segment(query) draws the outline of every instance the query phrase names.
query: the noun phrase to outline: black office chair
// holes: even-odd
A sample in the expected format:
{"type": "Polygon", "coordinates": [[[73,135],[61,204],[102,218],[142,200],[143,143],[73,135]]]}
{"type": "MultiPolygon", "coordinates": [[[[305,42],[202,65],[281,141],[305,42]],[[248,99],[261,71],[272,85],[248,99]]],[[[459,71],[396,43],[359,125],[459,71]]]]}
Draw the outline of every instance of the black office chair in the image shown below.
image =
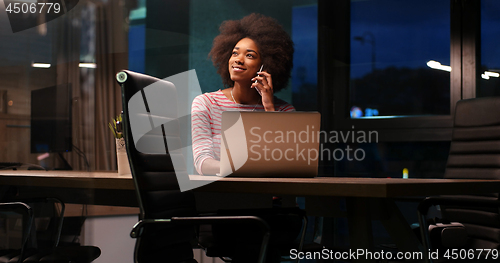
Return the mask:
{"type": "MultiPolygon", "coordinates": [[[[425,250],[442,247],[447,248],[451,247],[473,249],[500,249],[500,202],[498,193],[486,193],[476,195],[444,196],[428,197],[419,205],[418,213],[421,235],[425,250]],[[439,204],[443,218],[437,219],[445,226],[434,229],[430,236],[427,215],[430,207],[439,204]],[[458,222],[464,226],[452,226],[450,222],[458,222]]],[[[500,97],[489,97],[464,100],[458,102],[456,108],[451,146],[444,178],[455,179],[500,179],[500,97]]],[[[476,252],[480,250],[470,250],[476,252]]]]}
{"type": "Polygon", "coordinates": [[[0,203],[0,216],[4,229],[0,233],[5,243],[0,244],[0,263],[7,263],[21,262],[25,263],[46,262],[69,263],[89,263],[96,259],[100,254],[100,249],[93,246],[73,246],[65,247],[59,245],[64,216],[64,203],[58,199],[54,198],[31,198],[20,201],[13,201],[4,203],[0,203]]]}
{"type": "MultiPolygon", "coordinates": [[[[211,216],[200,216],[197,212],[193,193],[187,191],[181,192],[176,175],[187,176],[186,171],[174,166],[172,159],[183,163],[185,159],[172,148],[180,148],[179,129],[179,121],[177,114],[176,88],[172,83],[142,74],[125,70],[117,73],[117,80],[122,89],[123,125],[127,151],[140,208],[140,220],[132,230],[131,237],[137,238],[134,256],[136,262],[180,262],[189,263],[194,262],[192,248],[198,246],[205,248],[208,256],[219,257],[232,257],[236,263],[240,255],[254,262],[262,262],[266,260],[267,251],[282,243],[282,232],[270,229],[268,222],[274,222],[261,219],[271,215],[274,219],[277,214],[299,218],[301,224],[303,215],[291,210],[281,210],[279,214],[269,210],[250,211],[246,210],[220,212],[211,216]],[[199,237],[199,224],[214,229],[222,228],[227,230],[203,232],[203,237],[199,237]],[[163,96],[159,102],[169,105],[169,111],[157,111],[158,96],[163,96]],[[141,123],[145,126],[131,126],[133,121],[141,123]],[[130,100],[134,95],[139,96],[139,104],[136,99],[130,100]],[[242,228],[251,228],[246,233],[242,228]],[[244,255],[238,254],[243,249],[244,255]],[[255,259],[251,258],[254,251],[255,259]],[[245,236],[238,235],[245,232],[245,236]]],[[[286,240],[290,243],[294,240],[286,240]]]]}
{"type": "Polygon", "coordinates": [[[0,245],[0,262],[8,262],[17,256],[17,260],[11,262],[22,262],[22,261],[31,229],[33,218],[33,211],[31,207],[21,202],[11,202],[9,203],[0,203],[0,218],[2,225],[1,230],[2,242],[0,245]],[[16,236],[11,236],[9,229],[10,230],[15,231],[14,227],[17,223],[18,227],[16,236]],[[19,222],[16,220],[22,220],[19,222]]]}

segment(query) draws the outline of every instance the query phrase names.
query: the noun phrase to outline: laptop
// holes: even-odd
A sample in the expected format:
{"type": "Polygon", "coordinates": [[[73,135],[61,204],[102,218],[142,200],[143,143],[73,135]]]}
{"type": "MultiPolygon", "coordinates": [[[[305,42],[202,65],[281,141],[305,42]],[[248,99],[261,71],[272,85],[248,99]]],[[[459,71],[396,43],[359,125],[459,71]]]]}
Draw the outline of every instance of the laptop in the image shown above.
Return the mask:
{"type": "Polygon", "coordinates": [[[320,118],[320,113],[316,112],[249,112],[227,111],[222,113],[221,142],[220,176],[240,177],[297,178],[315,177],[318,173],[318,162],[320,158],[319,146],[320,118]]]}

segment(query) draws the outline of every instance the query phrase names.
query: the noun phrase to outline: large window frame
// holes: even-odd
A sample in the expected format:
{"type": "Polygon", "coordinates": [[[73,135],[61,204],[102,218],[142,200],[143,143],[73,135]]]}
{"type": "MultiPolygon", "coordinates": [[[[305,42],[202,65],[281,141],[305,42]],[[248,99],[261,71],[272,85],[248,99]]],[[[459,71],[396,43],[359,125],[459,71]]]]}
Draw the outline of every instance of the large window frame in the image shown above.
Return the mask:
{"type": "Polygon", "coordinates": [[[373,119],[350,119],[349,114],[349,92],[350,38],[350,0],[331,1],[321,0],[318,3],[318,20],[319,36],[318,43],[319,75],[318,82],[319,94],[322,116],[322,129],[342,131],[355,129],[377,131],[379,135],[379,141],[445,141],[451,139],[454,112],[457,101],[475,97],[478,84],[478,74],[480,38],[480,0],[450,0],[450,59],[452,70],[450,74],[450,115],[422,116],[373,119]]]}

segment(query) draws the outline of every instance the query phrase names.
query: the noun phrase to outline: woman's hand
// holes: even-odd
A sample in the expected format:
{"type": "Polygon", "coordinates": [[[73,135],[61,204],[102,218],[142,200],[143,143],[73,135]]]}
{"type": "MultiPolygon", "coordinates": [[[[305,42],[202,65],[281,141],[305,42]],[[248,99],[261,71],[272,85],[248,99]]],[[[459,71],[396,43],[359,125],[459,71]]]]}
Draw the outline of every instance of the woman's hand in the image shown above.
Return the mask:
{"type": "Polygon", "coordinates": [[[203,175],[215,175],[219,173],[220,173],[220,161],[209,158],[202,163],[202,167],[201,167],[203,175]]]}
{"type": "Polygon", "coordinates": [[[266,111],[273,111],[275,110],[274,105],[274,95],[271,74],[268,73],[264,71],[260,71],[262,72],[258,72],[258,76],[254,77],[251,81],[253,82],[251,86],[253,88],[257,89],[261,95],[262,97],[262,103],[266,111]]]}

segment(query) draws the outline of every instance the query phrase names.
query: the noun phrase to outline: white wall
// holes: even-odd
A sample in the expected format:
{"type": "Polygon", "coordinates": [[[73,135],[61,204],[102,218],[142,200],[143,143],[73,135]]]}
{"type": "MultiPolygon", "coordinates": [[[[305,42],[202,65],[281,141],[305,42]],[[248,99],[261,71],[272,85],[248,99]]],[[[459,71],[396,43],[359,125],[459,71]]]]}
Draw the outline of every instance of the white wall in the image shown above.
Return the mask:
{"type": "MultiPolygon", "coordinates": [[[[101,249],[101,256],[94,261],[94,263],[133,263],[133,252],[135,244],[135,239],[132,239],[129,235],[133,225],[137,222],[138,218],[137,216],[107,216],[105,217],[90,217],[85,221],[82,238],[83,240],[82,244],[96,246],[101,249]]],[[[223,261],[218,258],[210,258],[206,257],[204,251],[199,249],[195,249],[194,252],[195,259],[200,263],[223,263],[223,261]]]]}
{"type": "Polygon", "coordinates": [[[133,253],[135,244],[135,240],[130,237],[130,232],[135,223],[137,223],[138,219],[137,215],[131,215],[127,216],[119,216],[91,217],[87,218],[85,222],[83,231],[82,244],[96,246],[101,249],[101,256],[94,261],[94,263],[133,263],[133,253]]]}

